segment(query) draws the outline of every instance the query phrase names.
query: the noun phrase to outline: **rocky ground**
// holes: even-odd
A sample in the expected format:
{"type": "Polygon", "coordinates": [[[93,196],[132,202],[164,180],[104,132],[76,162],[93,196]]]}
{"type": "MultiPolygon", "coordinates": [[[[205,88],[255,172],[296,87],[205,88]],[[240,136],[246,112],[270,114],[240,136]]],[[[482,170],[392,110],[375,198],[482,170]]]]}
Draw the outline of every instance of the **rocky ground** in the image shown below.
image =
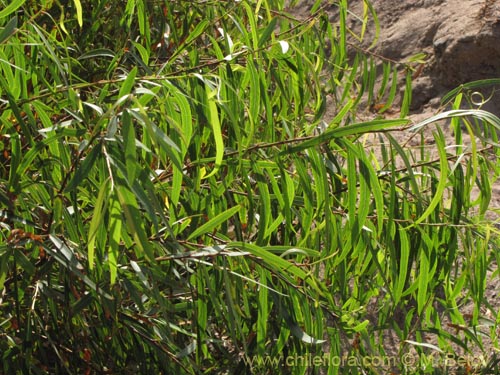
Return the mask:
{"type": "MultiPolygon", "coordinates": [[[[413,99],[412,108],[414,114],[424,111],[431,114],[438,108],[440,99],[445,93],[461,84],[476,80],[500,77],[500,1],[496,0],[370,0],[376,12],[381,26],[379,41],[372,51],[386,58],[399,62],[404,62],[418,53],[423,52],[427,55],[426,62],[413,83],[413,99]]],[[[486,97],[493,95],[483,108],[500,116],[500,93],[495,93],[500,87],[491,86],[483,91],[486,97]]],[[[361,23],[357,15],[363,14],[363,0],[352,0],[348,2],[351,14],[349,27],[355,30],[361,23]]],[[[305,17],[309,16],[309,9],[314,0],[302,0],[293,10],[294,14],[305,17]]],[[[330,14],[331,22],[337,22],[337,4],[324,4],[330,14]]],[[[373,42],[373,24],[368,29],[364,47],[368,47],[373,42]]]]}
{"type": "MultiPolygon", "coordinates": [[[[403,61],[419,52],[425,52],[428,56],[427,63],[419,76],[414,82],[414,100],[411,108],[416,111],[435,107],[443,93],[464,83],[480,79],[497,78],[500,74],[500,2],[493,0],[409,0],[405,1],[395,0],[374,0],[373,4],[380,19],[381,29],[380,41],[376,50],[382,55],[398,61],[403,61]]],[[[500,115],[500,95],[495,94],[483,108],[500,115]]],[[[482,92],[488,97],[499,87],[491,87],[482,92]]]]}
{"type": "MultiPolygon", "coordinates": [[[[410,118],[416,123],[446,109],[442,107],[441,99],[446,93],[460,85],[471,81],[495,78],[500,78],[500,0],[371,0],[380,22],[381,31],[379,41],[372,51],[391,60],[403,62],[420,52],[426,53],[426,62],[418,71],[413,83],[413,100],[410,118]]],[[[500,86],[491,85],[482,89],[471,97],[477,106],[500,116],[500,86]]],[[[500,289],[500,277],[490,275],[485,296],[491,305],[491,310],[485,309],[484,314],[494,321],[500,308],[500,302],[497,295],[500,289]]],[[[396,356],[400,344],[395,334],[387,331],[387,356],[396,356]]],[[[303,0],[294,8],[293,13],[304,17],[308,17],[312,0],[303,0]]],[[[491,205],[492,210],[500,209],[500,182],[493,185],[491,205]]],[[[363,14],[363,0],[351,0],[348,5],[353,14],[363,14]]],[[[332,22],[337,22],[337,5],[324,1],[332,22]]],[[[360,25],[360,20],[351,14],[349,26],[354,29],[360,25]]],[[[463,315],[469,313],[473,308],[472,302],[461,307],[463,315]]],[[[452,132],[446,131],[447,126],[444,122],[442,126],[445,134],[449,134],[449,143],[453,144],[452,132]]],[[[373,27],[364,46],[368,49],[373,35],[373,27]]],[[[473,354],[482,355],[480,349],[473,349],[473,354]]],[[[491,347],[485,351],[496,351],[491,347]]],[[[450,333],[455,334],[451,328],[450,333]]]]}

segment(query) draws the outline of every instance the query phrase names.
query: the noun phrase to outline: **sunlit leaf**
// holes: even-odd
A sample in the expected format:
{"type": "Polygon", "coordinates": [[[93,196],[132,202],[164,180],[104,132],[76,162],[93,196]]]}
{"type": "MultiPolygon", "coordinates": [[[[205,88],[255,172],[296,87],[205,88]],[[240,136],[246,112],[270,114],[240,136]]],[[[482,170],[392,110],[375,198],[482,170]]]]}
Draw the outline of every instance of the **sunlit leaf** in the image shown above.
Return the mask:
{"type": "Polygon", "coordinates": [[[78,23],[81,28],[83,25],[83,14],[82,5],[80,0],[73,0],[75,6],[77,18],[78,23]]]}
{"type": "Polygon", "coordinates": [[[204,224],[197,228],[189,235],[188,240],[198,237],[206,233],[211,232],[234,215],[240,211],[241,207],[240,206],[236,206],[230,208],[216,216],[211,219],[204,224]]]}
{"type": "Polygon", "coordinates": [[[208,101],[208,109],[207,107],[209,121],[212,128],[212,132],[216,150],[215,161],[214,167],[210,173],[204,177],[205,179],[210,177],[214,175],[218,171],[222,164],[223,157],[224,151],[224,146],[218,112],[216,104],[216,100],[215,96],[216,92],[211,90],[207,84],[206,86],[208,101]]]}
{"type": "Polygon", "coordinates": [[[9,2],[9,4],[2,10],[0,10],[0,19],[5,17],[14,12],[24,4],[26,0],[13,0],[9,2]]]}

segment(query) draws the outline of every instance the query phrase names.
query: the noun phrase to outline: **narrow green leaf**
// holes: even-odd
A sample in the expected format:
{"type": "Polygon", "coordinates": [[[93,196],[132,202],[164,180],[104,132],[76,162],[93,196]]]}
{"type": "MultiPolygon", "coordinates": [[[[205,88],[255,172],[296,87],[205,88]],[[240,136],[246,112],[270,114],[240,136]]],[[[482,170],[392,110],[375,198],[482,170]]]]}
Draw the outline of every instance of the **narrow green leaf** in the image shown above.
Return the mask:
{"type": "Polygon", "coordinates": [[[19,183],[22,179],[25,169],[21,166],[26,165],[26,170],[28,167],[25,162],[26,156],[22,159],[22,147],[20,137],[16,135],[11,136],[10,145],[11,148],[10,153],[10,167],[8,172],[9,174],[9,190],[12,192],[16,192],[21,188],[19,183]]]}
{"type": "Polygon", "coordinates": [[[137,66],[135,66],[130,72],[126,78],[123,82],[120,89],[118,97],[120,99],[127,95],[131,93],[133,87],[135,82],[135,80],[138,70],[137,66]]]}
{"type": "Polygon", "coordinates": [[[125,217],[125,223],[128,230],[134,239],[136,245],[140,252],[136,254],[142,258],[144,255],[148,261],[154,261],[154,255],[148,240],[148,236],[145,229],[145,221],[142,217],[134,194],[122,185],[124,181],[121,181],[120,185],[116,187],[116,191],[121,207],[123,213],[125,217]]]}
{"type": "Polygon", "coordinates": [[[448,173],[449,169],[445,146],[442,134],[438,135],[434,132],[434,137],[439,155],[440,160],[440,164],[439,173],[440,173],[439,180],[434,196],[429,205],[422,215],[412,224],[405,229],[408,229],[417,225],[424,221],[434,210],[441,201],[444,191],[448,182],[448,173]]]}
{"type": "Polygon", "coordinates": [[[209,121],[211,126],[216,148],[215,163],[213,170],[209,174],[204,177],[204,179],[208,178],[214,175],[219,169],[222,164],[223,157],[224,153],[224,145],[223,140],[217,107],[215,97],[217,93],[216,89],[212,90],[206,84],[206,90],[208,102],[207,108],[209,121]]]}
{"type": "Polygon", "coordinates": [[[489,79],[479,80],[466,83],[461,85],[447,93],[441,100],[441,104],[444,106],[457,95],[462,92],[473,91],[478,88],[482,87],[500,85],[500,78],[491,78],[489,79]]]}
{"type": "Polygon", "coordinates": [[[89,51],[83,54],[78,57],[78,60],[93,59],[103,57],[115,58],[116,54],[115,52],[109,49],[101,48],[103,49],[97,49],[89,51]]]}
{"type": "Polygon", "coordinates": [[[279,213],[272,223],[270,223],[266,228],[264,232],[264,239],[269,238],[283,222],[285,219],[281,213],[279,213]]]}
{"type": "Polygon", "coordinates": [[[149,65],[150,51],[140,44],[136,42],[132,41],[132,43],[134,46],[138,51],[141,57],[143,63],[147,66],[149,65]]]}
{"type": "MultiPolygon", "coordinates": [[[[211,297],[206,294],[214,291],[210,287],[209,278],[207,274],[206,268],[199,268],[196,276],[196,285],[198,297],[196,303],[196,328],[198,347],[196,354],[199,356],[208,356],[208,351],[206,339],[208,326],[208,304],[205,302],[211,297]]],[[[211,300],[218,304],[218,299],[216,298],[211,300]]]]}
{"type": "Polygon", "coordinates": [[[457,117],[467,117],[469,116],[486,122],[491,125],[500,130],[500,118],[489,112],[482,110],[478,109],[464,110],[457,109],[453,110],[447,111],[431,117],[419,123],[412,126],[409,130],[412,131],[417,131],[426,126],[432,123],[437,122],[441,120],[451,119],[457,117]]]}
{"type": "Polygon", "coordinates": [[[80,0],[73,0],[76,9],[77,19],[79,26],[82,27],[83,25],[83,12],[81,2],[80,0]]]}
{"type": "Polygon", "coordinates": [[[183,159],[186,154],[191,141],[194,129],[193,128],[194,123],[193,121],[191,108],[188,99],[182,91],[174,85],[167,81],[165,81],[164,84],[167,89],[169,94],[173,95],[173,98],[168,98],[169,102],[175,103],[178,107],[180,114],[176,119],[177,123],[174,124],[178,127],[177,130],[182,140],[180,144],[181,156],[183,159]]]}
{"type": "Polygon", "coordinates": [[[136,140],[134,127],[131,120],[131,117],[128,110],[124,110],[121,118],[122,122],[122,130],[124,146],[125,156],[125,163],[127,171],[127,177],[129,181],[134,181],[136,177],[137,173],[137,168],[140,168],[140,165],[138,165],[136,152],[136,140]]]}
{"type": "Polygon", "coordinates": [[[258,42],[258,47],[260,48],[264,46],[264,45],[269,39],[273,31],[275,30],[278,19],[279,18],[275,17],[269,23],[262,33],[258,42]]]}
{"type": "Polygon", "coordinates": [[[393,67],[393,73],[391,82],[391,86],[388,97],[387,98],[385,104],[378,112],[379,113],[383,113],[389,109],[390,109],[393,103],[397,93],[397,89],[399,88],[398,81],[398,72],[397,67],[393,67]]]}
{"type": "Polygon", "coordinates": [[[402,102],[401,106],[400,115],[401,118],[405,118],[407,117],[409,112],[412,99],[412,74],[410,71],[407,73],[406,80],[406,84],[405,88],[402,102]]]}
{"type": "Polygon", "coordinates": [[[140,108],[140,112],[134,111],[129,111],[130,115],[136,118],[137,121],[146,129],[151,141],[158,146],[161,150],[165,152],[170,159],[170,160],[179,170],[183,169],[181,164],[179,155],[180,149],[173,140],[169,137],[156,125],[149,119],[146,110],[139,102],[140,101],[135,100],[135,102],[140,108]]]}
{"type": "MultiPolygon", "coordinates": [[[[422,203],[424,199],[421,194],[419,185],[416,178],[411,161],[410,162],[409,157],[399,142],[390,134],[386,134],[386,135],[390,142],[392,147],[396,150],[399,156],[402,160],[406,168],[406,172],[408,176],[409,182],[412,189],[412,193],[416,198],[416,202],[415,202],[418,215],[422,210],[422,203]]],[[[394,187],[395,189],[396,179],[392,179],[393,183],[391,184],[391,188],[394,187]]]]}
{"type": "Polygon", "coordinates": [[[136,7],[136,13],[139,26],[139,31],[142,36],[144,36],[147,31],[148,33],[148,30],[146,30],[147,17],[145,11],[145,5],[144,1],[140,0],[141,1],[135,1],[136,7]]]}
{"type": "MultiPolygon", "coordinates": [[[[348,165],[347,172],[347,176],[348,210],[349,224],[352,229],[357,221],[356,208],[358,205],[358,192],[357,185],[358,181],[357,177],[358,175],[356,167],[356,162],[357,158],[353,151],[352,147],[348,148],[347,161],[348,165]]],[[[364,201],[363,204],[367,204],[364,201]]],[[[359,230],[360,226],[359,224],[358,228],[359,230]]]]}
{"type": "Polygon", "coordinates": [[[338,59],[344,63],[346,55],[347,37],[347,27],[346,29],[347,21],[347,8],[348,10],[347,0],[342,0],[338,3],[339,5],[339,33],[340,33],[338,46],[339,50],[339,54],[338,59]]]}
{"type": "Polygon", "coordinates": [[[260,275],[259,280],[263,286],[259,288],[258,297],[258,314],[256,326],[257,328],[257,351],[258,355],[264,355],[266,352],[266,344],[268,339],[267,332],[267,328],[269,316],[269,310],[271,309],[270,302],[268,295],[267,281],[269,272],[265,268],[261,267],[259,271],[260,275]]]}
{"type": "Polygon", "coordinates": [[[14,12],[25,3],[26,0],[11,0],[9,5],[7,5],[4,9],[0,11],[0,19],[5,17],[14,12]]]}
{"type": "Polygon", "coordinates": [[[324,294],[314,277],[297,266],[290,262],[272,253],[272,247],[260,247],[254,244],[239,242],[232,242],[227,245],[227,249],[234,248],[239,249],[242,251],[247,251],[260,258],[270,267],[282,273],[288,273],[303,280],[315,290],[322,295],[324,294]]]}
{"type": "Polygon", "coordinates": [[[0,33],[0,44],[1,44],[9,38],[15,31],[17,27],[17,24],[18,20],[17,16],[15,16],[10,19],[6,25],[2,30],[0,33]]]}
{"type": "Polygon", "coordinates": [[[336,138],[340,138],[353,135],[358,135],[373,132],[387,130],[391,128],[408,124],[410,120],[404,119],[396,119],[394,120],[376,120],[339,127],[324,132],[318,136],[310,137],[297,145],[288,147],[283,153],[285,154],[294,153],[310,148],[329,141],[336,138]]]}
{"type": "MultiPolygon", "coordinates": [[[[376,214],[377,220],[377,231],[379,235],[382,233],[385,218],[383,213],[384,211],[384,198],[385,192],[383,192],[377,173],[372,165],[369,161],[364,152],[360,152],[362,163],[361,167],[363,178],[368,174],[368,181],[369,187],[375,203],[376,214]]],[[[360,201],[363,202],[362,198],[360,201]]],[[[368,210],[367,213],[368,216],[368,210]]]]}
{"type": "MultiPolygon", "coordinates": [[[[369,49],[373,48],[377,43],[379,39],[380,35],[380,23],[378,19],[377,13],[372,3],[373,2],[368,1],[363,3],[367,9],[370,13],[372,17],[372,21],[374,26],[374,35],[369,37],[372,39],[369,49]]],[[[366,23],[366,19],[364,19],[364,24],[366,23]]],[[[361,38],[363,38],[363,34],[362,33],[361,38]]]]}
{"type": "Polygon", "coordinates": [[[246,73],[245,77],[249,83],[249,92],[250,96],[249,101],[248,116],[248,120],[246,128],[246,137],[244,138],[244,142],[243,147],[247,147],[251,145],[254,141],[255,125],[260,115],[260,109],[261,97],[260,92],[261,86],[259,80],[259,76],[257,70],[255,66],[255,62],[253,58],[248,57],[246,73]]]}
{"type": "Polygon", "coordinates": [[[175,58],[186,49],[187,45],[188,46],[202,34],[210,24],[209,20],[204,19],[199,22],[197,22],[196,27],[189,33],[187,38],[184,41],[174,52],[170,58],[169,61],[175,61],[175,58]]]}
{"type": "MultiPolygon", "coordinates": [[[[129,29],[134,18],[132,16],[135,14],[136,0],[127,0],[127,3],[125,9],[125,13],[127,16],[127,22],[126,24],[129,29]]],[[[121,21],[123,22],[123,18],[121,21]]]]}
{"type": "Polygon", "coordinates": [[[10,264],[9,260],[10,256],[9,256],[12,251],[16,251],[11,248],[11,251],[7,251],[7,245],[3,244],[1,245],[0,246],[0,289],[4,290],[3,289],[5,285],[5,281],[10,272],[10,264]]]}
{"type": "Polygon", "coordinates": [[[35,272],[35,267],[25,255],[20,251],[14,251],[14,258],[19,266],[29,275],[33,275],[35,272]]]}
{"type": "Polygon", "coordinates": [[[398,234],[400,239],[399,260],[398,264],[399,268],[399,272],[393,288],[394,304],[396,305],[398,304],[404,289],[406,281],[407,276],[409,255],[410,251],[410,247],[409,238],[406,231],[399,229],[398,234]]]}
{"type": "Polygon", "coordinates": [[[284,194],[285,207],[287,212],[286,214],[287,218],[291,224],[291,211],[295,196],[296,191],[295,190],[295,185],[293,180],[289,175],[289,174],[285,169],[281,169],[283,181],[282,182],[285,186],[285,188],[283,192],[284,194]]]}
{"type": "Polygon", "coordinates": [[[95,246],[96,238],[98,230],[103,224],[105,215],[107,210],[107,204],[109,189],[109,178],[101,186],[94,207],[94,209],[88,232],[88,242],[87,246],[88,252],[88,259],[89,267],[91,270],[94,268],[95,246]]]}
{"type": "Polygon", "coordinates": [[[247,46],[250,47],[255,51],[258,49],[258,42],[259,40],[257,32],[258,28],[257,29],[256,16],[254,13],[254,9],[251,6],[251,5],[246,2],[241,3],[245,8],[248,19],[248,21],[250,29],[250,33],[252,37],[252,46],[247,46]]]}
{"type": "Polygon", "coordinates": [[[206,29],[210,24],[211,23],[207,20],[202,20],[199,22],[197,22],[195,28],[189,33],[187,38],[184,42],[184,46],[189,44],[199,37],[206,29]]]}
{"type": "Polygon", "coordinates": [[[342,123],[342,122],[346,117],[348,113],[352,108],[355,104],[353,100],[348,100],[348,101],[341,109],[337,114],[330,122],[330,126],[335,126],[338,124],[342,123]]]}
{"type": "MultiPolygon", "coordinates": [[[[327,340],[317,339],[306,333],[297,323],[288,311],[286,306],[282,305],[280,311],[283,316],[286,323],[292,334],[300,340],[306,343],[315,345],[324,343],[327,340]]],[[[301,310],[298,305],[294,310],[295,314],[298,314],[301,310]]]]}
{"type": "Polygon", "coordinates": [[[432,278],[430,274],[430,263],[429,254],[431,250],[427,245],[424,245],[420,252],[419,260],[420,264],[418,276],[417,303],[417,310],[419,315],[422,313],[427,304],[428,298],[429,298],[430,288],[429,283],[432,278]]]}
{"type": "Polygon", "coordinates": [[[107,299],[112,300],[114,298],[100,288],[86,275],[81,272],[85,269],[80,263],[75,255],[73,250],[70,248],[62,241],[54,235],[49,235],[49,238],[56,248],[55,250],[48,246],[44,246],[47,253],[54,257],[54,259],[66,269],[67,269],[74,274],[84,282],[91,290],[95,291],[107,299]]]}
{"type": "Polygon", "coordinates": [[[170,198],[174,206],[178,204],[182,188],[182,184],[184,175],[182,170],[175,168],[173,171],[172,184],[172,188],[170,196],[170,198]]]}
{"type": "Polygon", "coordinates": [[[63,64],[58,56],[60,56],[56,52],[52,43],[46,38],[44,34],[44,30],[33,22],[32,26],[35,31],[40,39],[41,39],[46,50],[45,54],[49,56],[56,65],[57,69],[58,69],[60,78],[63,80],[65,85],[68,85],[67,75],[68,71],[63,67],[63,64]]]}
{"type": "Polygon", "coordinates": [[[484,215],[487,211],[489,209],[492,196],[492,189],[490,181],[490,171],[487,164],[482,157],[479,160],[479,180],[477,184],[481,194],[480,199],[480,214],[484,215]]]}
{"type": "Polygon", "coordinates": [[[271,208],[271,200],[268,183],[259,167],[256,163],[253,167],[254,171],[254,177],[257,178],[257,183],[258,193],[261,200],[260,208],[259,212],[258,223],[257,244],[261,244],[265,243],[266,236],[271,218],[272,211],[271,208]]]}
{"type": "Polygon", "coordinates": [[[234,206],[214,217],[204,224],[192,232],[187,239],[188,241],[195,238],[212,231],[231,217],[237,213],[241,210],[241,206],[234,206]]]}
{"type": "Polygon", "coordinates": [[[349,327],[355,332],[357,332],[359,333],[364,331],[366,334],[366,331],[367,327],[371,324],[370,320],[366,319],[360,322],[356,322],[357,324],[353,326],[349,327]]]}
{"type": "Polygon", "coordinates": [[[73,177],[66,187],[64,191],[70,191],[78,187],[88,176],[90,172],[96,161],[102,152],[100,144],[96,144],[93,148],[85,158],[81,164],[77,169],[73,177]]]}
{"type": "Polygon", "coordinates": [[[117,277],[119,248],[121,236],[122,228],[122,217],[120,205],[118,200],[113,197],[111,199],[109,210],[110,219],[109,222],[109,243],[108,260],[108,264],[110,271],[110,282],[112,286],[115,282],[117,277]]]}

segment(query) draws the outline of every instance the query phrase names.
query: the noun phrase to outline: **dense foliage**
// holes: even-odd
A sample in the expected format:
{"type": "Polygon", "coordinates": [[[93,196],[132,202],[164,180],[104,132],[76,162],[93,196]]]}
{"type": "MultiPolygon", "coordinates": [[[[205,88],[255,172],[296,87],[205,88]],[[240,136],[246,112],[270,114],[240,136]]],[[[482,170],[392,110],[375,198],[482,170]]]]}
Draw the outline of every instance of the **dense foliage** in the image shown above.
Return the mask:
{"type": "MultiPolygon", "coordinates": [[[[358,47],[368,27],[378,28],[376,15],[368,1],[351,30],[347,1],[313,3],[308,18],[292,14],[293,5],[281,0],[204,1],[0,0],[0,196],[1,206],[0,281],[0,350],[4,373],[143,373],[221,373],[296,374],[324,372],[329,374],[407,372],[433,373],[447,370],[421,359],[430,353],[481,353],[486,341],[497,348],[498,314],[483,295],[489,279],[498,277],[498,232],[488,209],[492,184],[499,174],[498,118],[479,109],[463,110],[470,90],[496,81],[475,82],[456,89],[443,100],[450,110],[415,126],[407,119],[411,97],[411,75],[423,57],[395,64],[358,47]],[[394,362],[382,364],[364,358],[390,358],[385,333],[390,329],[398,339],[394,362]],[[413,131],[418,146],[411,148],[401,142],[399,134],[413,131]],[[450,126],[456,143],[447,145],[442,128],[450,126]],[[460,307],[471,299],[475,307],[466,315],[460,307]],[[410,352],[416,357],[411,364],[403,361],[410,352]],[[313,364],[307,358],[322,359],[313,364]]],[[[476,370],[495,371],[496,359],[489,354],[476,370]]]]}

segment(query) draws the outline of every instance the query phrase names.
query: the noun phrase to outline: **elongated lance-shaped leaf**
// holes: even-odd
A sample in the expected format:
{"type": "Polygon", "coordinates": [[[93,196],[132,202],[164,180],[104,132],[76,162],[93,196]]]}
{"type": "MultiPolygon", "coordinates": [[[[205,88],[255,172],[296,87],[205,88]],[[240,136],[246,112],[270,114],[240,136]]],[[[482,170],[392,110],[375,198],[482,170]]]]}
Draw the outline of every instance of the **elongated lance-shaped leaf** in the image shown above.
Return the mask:
{"type": "Polygon", "coordinates": [[[259,40],[257,31],[258,29],[256,21],[256,15],[254,10],[251,5],[246,2],[241,3],[244,7],[247,15],[250,28],[250,33],[252,37],[251,39],[252,45],[247,47],[251,47],[254,51],[257,51],[259,46],[259,44],[258,46],[259,40]]]}
{"type": "Polygon", "coordinates": [[[400,248],[395,250],[398,251],[399,249],[399,271],[398,276],[393,282],[393,294],[394,302],[397,306],[402,295],[406,282],[408,268],[408,264],[410,249],[409,238],[406,231],[402,230],[398,230],[398,233],[400,241],[400,248]]]}
{"type": "Polygon", "coordinates": [[[215,163],[214,167],[210,173],[203,178],[206,179],[212,176],[217,173],[222,163],[224,151],[224,146],[222,134],[221,129],[221,125],[219,120],[219,116],[216,103],[216,99],[217,89],[210,89],[207,83],[206,88],[207,98],[208,104],[207,102],[208,119],[209,119],[215,144],[216,152],[215,159],[215,163]]]}
{"type": "Polygon", "coordinates": [[[264,268],[260,268],[260,276],[259,278],[260,282],[263,286],[259,288],[258,297],[258,304],[259,304],[257,321],[256,325],[257,329],[257,354],[263,356],[266,352],[266,344],[268,339],[267,332],[268,322],[269,316],[269,312],[271,308],[271,300],[269,297],[269,292],[267,286],[266,288],[269,275],[269,271],[264,268]]]}
{"type": "MultiPolygon", "coordinates": [[[[396,151],[401,158],[405,165],[409,180],[410,185],[412,189],[411,193],[416,196],[416,203],[417,213],[419,214],[423,211],[422,204],[424,199],[420,192],[420,188],[415,175],[410,159],[410,157],[405,151],[399,142],[392,136],[392,135],[388,134],[386,135],[390,142],[392,146],[396,151]]],[[[397,186],[391,185],[391,190],[397,186]]],[[[393,179],[393,184],[395,184],[397,180],[393,179]]]]}
{"type": "Polygon", "coordinates": [[[26,0],[12,0],[14,1],[10,1],[9,5],[7,5],[4,9],[0,11],[0,19],[5,17],[14,12],[25,3],[26,0]]]}
{"type": "Polygon", "coordinates": [[[434,137],[435,138],[440,160],[439,177],[439,182],[436,188],[436,191],[433,198],[429,204],[427,208],[417,220],[412,224],[406,227],[408,229],[413,227],[419,224],[425,220],[434,210],[441,201],[443,196],[443,194],[448,182],[448,170],[449,172],[448,161],[444,141],[442,133],[438,134],[434,133],[434,137]]]}
{"type": "Polygon", "coordinates": [[[105,57],[110,58],[114,58],[117,54],[113,51],[108,49],[102,48],[100,49],[95,49],[82,54],[78,58],[78,60],[92,59],[105,57]]]}
{"type": "Polygon", "coordinates": [[[188,36],[178,48],[174,52],[167,63],[160,69],[160,73],[164,69],[170,61],[175,61],[175,57],[184,51],[186,47],[190,45],[193,41],[200,37],[210,24],[208,20],[202,20],[198,22],[193,30],[189,32],[188,36]]]}
{"type": "MultiPolygon", "coordinates": [[[[373,197],[377,214],[377,227],[379,236],[382,233],[384,221],[384,215],[382,214],[384,211],[384,195],[376,172],[365,153],[360,150],[357,153],[359,160],[359,168],[361,177],[366,183],[365,188],[360,191],[366,196],[360,198],[360,202],[366,202],[370,199],[367,198],[370,192],[373,197]]],[[[363,217],[366,218],[369,213],[369,208],[367,204],[366,207],[359,211],[363,213],[363,217]]]]}
{"type": "Polygon", "coordinates": [[[17,16],[15,16],[11,18],[7,24],[0,33],[0,44],[1,44],[9,38],[15,31],[17,27],[17,24],[18,20],[17,16]]]}
{"type": "Polygon", "coordinates": [[[54,245],[56,249],[54,249],[48,246],[44,247],[47,252],[55,258],[57,262],[81,279],[90,289],[110,300],[114,300],[112,296],[97,287],[97,286],[88,276],[82,273],[83,268],[84,269],[83,265],[79,262],[75,254],[73,249],[69,248],[66,244],[54,235],[49,235],[49,239],[54,245]]]}
{"type": "Polygon", "coordinates": [[[432,297],[432,288],[433,284],[432,282],[435,270],[436,263],[431,254],[435,250],[433,241],[427,233],[420,228],[418,228],[422,239],[422,245],[419,251],[419,259],[420,265],[418,275],[417,304],[417,308],[418,314],[421,314],[427,306],[432,297]]]}
{"type": "Polygon", "coordinates": [[[109,190],[109,178],[101,185],[95,204],[93,213],[88,232],[87,246],[88,252],[88,258],[89,268],[92,269],[94,268],[94,264],[96,243],[96,238],[98,230],[104,225],[104,218],[106,214],[108,208],[109,190]]]}
{"type": "Polygon", "coordinates": [[[241,206],[232,207],[216,216],[195,230],[189,235],[188,240],[190,240],[212,231],[216,229],[220,225],[225,222],[230,218],[241,210],[241,206]]]}
{"type": "Polygon", "coordinates": [[[488,123],[493,126],[500,131],[500,118],[493,114],[484,110],[478,109],[463,110],[461,109],[453,109],[455,110],[446,111],[442,113],[438,114],[416,124],[409,129],[411,131],[418,131],[423,127],[432,123],[442,120],[446,119],[450,119],[458,117],[468,117],[477,118],[488,123]]]}
{"type": "Polygon", "coordinates": [[[488,78],[490,79],[478,80],[474,81],[465,83],[460,85],[446,94],[442,97],[441,102],[443,106],[447,104],[451,100],[456,97],[459,93],[464,92],[482,87],[500,85],[500,78],[488,78]]]}
{"type": "Polygon", "coordinates": [[[134,181],[137,175],[137,171],[140,167],[137,161],[136,144],[136,140],[135,131],[130,114],[126,109],[122,115],[122,130],[124,149],[126,170],[127,174],[127,179],[130,181],[134,181]]]}
{"type": "Polygon", "coordinates": [[[412,73],[408,71],[406,79],[406,88],[405,88],[402,102],[401,106],[400,115],[401,118],[406,118],[409,112],[412,99],[412,73]]]}
{"type": "Polygon", "coordinates": [[[119,100],[120,99],[127,95],[131,93],[135,82],[135,80],[138,70],[137,66],[135,66],[130,72],[122,83],[120,89],[118,96],[119,100]]]}
{"type": "MultiPolygon", "coordinates": [[[[292,263],[274,254],[266,248],[260,247],[253,244],[240,242],[232,242],[227,245],[228,248],[236,248],[242,251],[247,251],[260,258],[270,267],[279,271],[280,272],[285,272],[303,280],[321,295],[326,292],[322,289],[322,285],[318,283],[312,274],[307,273],[292,263]]],[[[272,247],[268,248],[272,250],[272,247]]]]}
{"type": "Polygon", "coordinates": [[[154,257],[145,228],[145,221],[141,214],[135,195],[128,189],[121,179],[117,179],[118,181],[116,188],[116,193],[121,206],[121,209],[125,218],[125,224],[129,232],[135,240],[135,244],[139,250],[137,254],[140,258],[144,257],[150,261],[154,261],[154,257]]]}
{"type": "Polygon", "coordinates": [[[269,39],[270,38],[273,31],[275,31],[276,25],[278,19],[279,18],[275,17],[269,23],[262,33],[260,38],[258,42],[258,47],[262,47],[269,39]]]}
{"type": "Polygon", "coordinates": [[[119,248],[120,244],[122,228],[122,210],[118,199],[114,194],[111,198],[109,210],[109,240],[108,261],[108,265],[110,272],[110,282],[112,286],[115,282],[117,277],[119,248]]]}
{"type": "MultiPolygon", "coordinates": [[[[348,213],[349,221],[349,225],[351,229],[351,238],[353,238],[353,236],[357,236],[357,233],[352,233],[352,229],[354,229],[355,225],[357,221],[356,208],[358,205],[358,191],[357,187],[358,181],[358,172],[356,166],[357,157],[352,147],[348,148],[347,161],[347,192],[348,196],[347,201],[348,213]]],[[[361,224],[355,226],[357,226],[359,230],[361,225],[361,224]]],[[[366,206],[367,202],[364,202],[362,204],[366,206]]]]}
{"type": "Polygon", "coordinates": [[[259,76],[255,63],[252,58],[248,57],[247,67],[246,72],[246,78],[249,84],[249,92],[250,94],[248,112],[248,121],[246,127],[246,135],[243,146],[246,147],[250,146],[254,142],[255,124],[256,124],[260,114],[261,94],[260,96],[261,85],[259,80],[259,76]]]}
{"type": "Polygon", "coordinates": [[[77,18],[78,24],[81,28],[83,25],[83,12],[82,5],[80,0],[73,0],[75,6],[77,18]]]}
{"type": "Polygon", "coordinates": [[[99,143],[92,148],[92,149],[77,168],[75,173],[73,177],[68,184],[65,189],[65,191],[70,191],[78,187],[82,182],[84,180],[88,177],[92,170],[98,158],[102,154],[101,144],[99,143]]]}
{"type": "Polygon", "coordinates": [[[333,139],[354,135],[358,135],[372,132],[388,130],[388,129],[408,124],[410,120],[404,119],[398,119],[394,120],[376,120],[339,127],[327,131],[317,136],[310,137],[296,145],[288,147],[283,153],[286,154],[295,153],[318,145],[329,141],[333,139]]]}

